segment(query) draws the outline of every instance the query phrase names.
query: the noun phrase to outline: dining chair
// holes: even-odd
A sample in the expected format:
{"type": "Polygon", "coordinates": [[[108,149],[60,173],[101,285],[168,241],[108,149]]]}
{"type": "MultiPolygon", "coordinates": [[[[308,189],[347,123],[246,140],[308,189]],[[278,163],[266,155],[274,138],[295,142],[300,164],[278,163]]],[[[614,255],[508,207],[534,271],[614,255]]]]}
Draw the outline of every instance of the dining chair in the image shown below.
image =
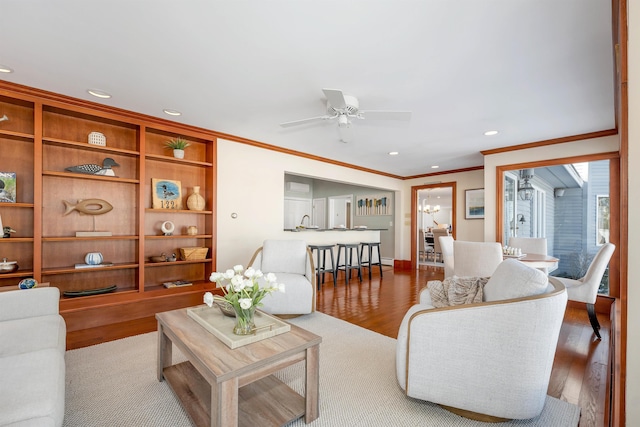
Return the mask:
{"type": "MultiPolygon", "coordinates": [[[[520,248],[523,254],[535,254],[546,255],[548,254],[547,243],[547,238],[516,237],[511,237],[509,240],[508,246],[515,248],[520,248]]],[[[548,274],[548,268],[537,268],[547,274],[548,274]]]]}
{"type": "Polygon", "coordinates": [[[438,259],[442,258],[442,249],[440,244],[439,237],[444,236],[450,235],[448,229],[434,228],[432,230],[434,241],[434,262],[438,262],[438,259]]]}
{"type": "Polygon", "coordinates": [[[494,272],[503,259],[502,245],[498,242],[472,242],[455,240],[453,244],[454,264],[454,275],[460,277],[466,277],[470,276],[481,277],[490,277],[494,272]]]}
{"type": "Polygon", "coordinates": [[[598,291],[602,278],[615,249],[615,245],[611,243],[605,243],[599,250],[590,264],[585,275],[579,279],[575,279],[552,276],[549,276],[549,281],[553,283],[558,282],[562,283],[567,289],[568,297],[569,300],[585,303],[591,325],[597,338],[602,339],[599,332],[600,326],[595,311],[595,303],[597,299],[598,291]]]}

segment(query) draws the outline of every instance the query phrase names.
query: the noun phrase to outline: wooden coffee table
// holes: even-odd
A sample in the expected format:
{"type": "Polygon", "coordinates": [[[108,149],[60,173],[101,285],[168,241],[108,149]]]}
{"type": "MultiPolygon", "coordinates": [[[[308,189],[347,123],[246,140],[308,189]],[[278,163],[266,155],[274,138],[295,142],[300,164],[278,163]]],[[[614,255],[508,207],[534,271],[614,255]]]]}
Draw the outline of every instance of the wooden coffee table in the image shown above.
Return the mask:
{"type": "Polygon", "coordinates": [[[234,349],[230,348],[187,315],[187,308],[155,314],[158,324],[158,346],[157,373],[159,381],[166,380],[196,426],[281,426],[304,415],[306,424],[319,417],[319,348],[322,338],[292,324],[288,332],[234,349]],[[300,395],[271,374],[300,361],[305,361],[305,397],[300,395]],[[172,344],[176,345],[187,358],[187,362],[172,365],[172,344]]]}

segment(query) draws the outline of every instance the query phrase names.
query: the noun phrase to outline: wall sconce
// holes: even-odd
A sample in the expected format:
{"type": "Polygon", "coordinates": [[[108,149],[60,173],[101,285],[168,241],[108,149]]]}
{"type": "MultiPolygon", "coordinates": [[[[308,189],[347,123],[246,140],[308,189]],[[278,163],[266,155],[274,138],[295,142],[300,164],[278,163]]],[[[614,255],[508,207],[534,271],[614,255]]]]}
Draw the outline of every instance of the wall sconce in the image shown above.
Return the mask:
{"type": "Polygon", "coordinates": [[[526,220],[523,214],[518,214],[517,217],[517,221],[521,223],[523,225],[526,221],[526,220]]]}
{"type": "Polygon", "coordinates": [[[554,195],[556,198],[563,197],[564,193],[565,193],[565,189],[563,188],[557,188],[555,189],[554,190],[554,195]]]}

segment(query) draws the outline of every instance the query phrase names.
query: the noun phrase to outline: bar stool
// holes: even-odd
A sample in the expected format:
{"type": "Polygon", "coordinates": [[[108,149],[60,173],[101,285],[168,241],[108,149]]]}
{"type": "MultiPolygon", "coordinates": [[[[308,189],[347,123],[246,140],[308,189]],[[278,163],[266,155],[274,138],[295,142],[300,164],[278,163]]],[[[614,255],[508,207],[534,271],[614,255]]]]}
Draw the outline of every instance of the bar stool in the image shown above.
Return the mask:
{"type": "Polygon", "coordinates": [[[372,277],[372,273],[371,271],[373,266],[379,266],[380,276],[381,277],[383,276],[382,269],[380,250],[380,242],[360,242],[360,256],[362,268],[368,268],[369,278],[370,280],[372,277]],[[372,262],[373,249],[376,249],[377,253],[377,262],[372,262]],[[363,257],[363,253],[366,246],[368,253],[368,255],[366,262],[363,257]]]}
{"type": "Polygon", "coordinates": [[[357,270],[358,276],[359,281],[362,281],[362,275],[360,254],[358,250],[358,243],[338,243],[338,253],[337,257],[338,261],[338,271],[343,270],[345,273],[345,282],[347,286],[349,283],[349,279],[352,270],[357,270]],[[357,259],[357,264],[353,264],[353,253],[355,249],[355,255],[357,259]],[[343,264],[340,264],[341,255],[343,251],[344,248],[344,257],[343,264]]]}
{"type": "Polygon", "coordinates": [[[334,245],[307,245],[312,252],[317,251],[317,257],[316,269],[317,279],[317,287],[320,289],[325,280],[325,273],[331,273],[333,277],[334,287],[336,286],[337,274],[337,270],[334,255],[334,245]],[[327,252],[330,254],[331,266],[329,269],[326,265],[326,256],[327,252]]]}

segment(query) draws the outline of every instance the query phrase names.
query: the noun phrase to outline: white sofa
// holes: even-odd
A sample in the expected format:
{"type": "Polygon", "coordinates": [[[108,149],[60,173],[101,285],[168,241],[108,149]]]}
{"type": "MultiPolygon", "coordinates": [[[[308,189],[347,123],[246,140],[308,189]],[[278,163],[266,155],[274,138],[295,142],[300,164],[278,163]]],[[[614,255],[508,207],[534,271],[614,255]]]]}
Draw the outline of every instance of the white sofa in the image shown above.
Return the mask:
{"type": "Polygon", "coordinates": [[[567,301],[567,292],[562,284],[549,285],[547,278],[543,273],[512,259],[500,264],[484,287],[483,302],[434,308],[428,290],[421,292],[420,302],[409,309],[402,322],[398,334],[396,359],[397,379],[400,387],[411,397],[439,404],[461,415],[482,420],[525,419],[539,416],[544,406],[557,343],[567,301]]]}
{"type": "Polygon", "coordinates": [[[65,392],[65,367],[66,327],[64,320],[59,314],[59,289],[51,287],[0,292],[0,426],[23,427],[36,426],[40,427],[61,426],[64,418],[65,392]]]}

